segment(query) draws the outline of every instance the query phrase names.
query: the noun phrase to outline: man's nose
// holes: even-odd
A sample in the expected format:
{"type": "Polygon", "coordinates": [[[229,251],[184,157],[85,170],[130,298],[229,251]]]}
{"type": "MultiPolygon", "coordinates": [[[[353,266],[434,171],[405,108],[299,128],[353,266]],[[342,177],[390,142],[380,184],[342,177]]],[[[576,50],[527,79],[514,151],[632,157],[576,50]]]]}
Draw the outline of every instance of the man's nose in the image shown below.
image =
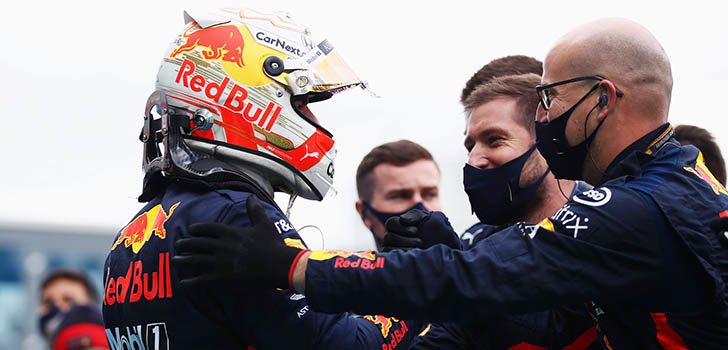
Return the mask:
{"type": "Polygon", "coordinates": [[[470,152],[468,156],[468,164],[472,166],[480,169],[487,168],[490,162],[487,157],[487,153],[485,149],[481,145],[476,144],[470,152]]]}
{"type": "Polygon", "coordinates": [[[412,197],[412,201],[411,205],[413,206],[417,203],[419,203],[424,202],[421,194],[419,191],[415,191],[415,192],[412,197]]]}

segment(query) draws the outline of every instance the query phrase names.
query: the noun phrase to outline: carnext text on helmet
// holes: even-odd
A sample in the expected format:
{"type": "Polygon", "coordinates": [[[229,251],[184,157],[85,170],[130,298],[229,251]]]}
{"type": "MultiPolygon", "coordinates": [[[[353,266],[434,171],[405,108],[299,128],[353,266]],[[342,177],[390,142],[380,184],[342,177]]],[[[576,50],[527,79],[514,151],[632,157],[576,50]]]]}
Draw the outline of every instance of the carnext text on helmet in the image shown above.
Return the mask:
{"type": "Polygon", "coordinates": [[[278,38],[273,38],[267,35],[263,32],[256,32],[256,39],[275,46],[280,48],[288,52],[296,55],[300,57],[304,55],[299,48],[293,47],[287,44],[285,40],[282,40],[278,38]]]}

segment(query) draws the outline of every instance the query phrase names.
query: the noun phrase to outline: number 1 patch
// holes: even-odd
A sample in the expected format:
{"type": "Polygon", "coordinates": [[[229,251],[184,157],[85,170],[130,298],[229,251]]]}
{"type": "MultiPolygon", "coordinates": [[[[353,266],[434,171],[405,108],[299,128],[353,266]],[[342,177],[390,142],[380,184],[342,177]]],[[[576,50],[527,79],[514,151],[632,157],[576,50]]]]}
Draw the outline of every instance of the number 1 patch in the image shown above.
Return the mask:
{"type": "Polygon", "coordinates": [[[604,187],[600,187],[583,192],[573,197],[574,202],[590,206],[596,207],[601,206],[609,202],[611,198],[612,194],[608,188],[604,187]]]}

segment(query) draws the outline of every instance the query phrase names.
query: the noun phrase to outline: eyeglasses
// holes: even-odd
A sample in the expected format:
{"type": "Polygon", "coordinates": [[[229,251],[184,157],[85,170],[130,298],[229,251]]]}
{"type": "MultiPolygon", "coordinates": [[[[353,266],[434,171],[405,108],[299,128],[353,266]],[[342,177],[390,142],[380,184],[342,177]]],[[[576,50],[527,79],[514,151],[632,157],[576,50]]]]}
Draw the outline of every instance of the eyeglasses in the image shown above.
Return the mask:
{"type": "MultiPolygon", "coordinates": [[[[582,76],[569,79],[549,84],[536,86],[536,90],[541,104],[544,110],[549,110],[552,102],[552,92],[550,89],[554,87],[571,83],[581,81],[590,80],[594,80],[601,81],[605,79],[604,77],[597,75],[591,76],[582,76]]],[[[594,91],[598,84],[591,88],[587,95],[594,91]]],[[[616,95],[620,97],[623,95],[619,90],[616,95]]]]}

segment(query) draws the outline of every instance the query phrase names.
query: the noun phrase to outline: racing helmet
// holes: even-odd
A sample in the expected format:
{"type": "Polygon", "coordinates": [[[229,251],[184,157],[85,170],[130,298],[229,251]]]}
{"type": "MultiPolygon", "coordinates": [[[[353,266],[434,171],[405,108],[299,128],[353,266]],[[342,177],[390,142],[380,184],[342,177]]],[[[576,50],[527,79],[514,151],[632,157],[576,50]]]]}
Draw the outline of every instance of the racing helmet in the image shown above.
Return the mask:
{"type": "Polygon", "coordinates": [[[207,182],[240,178],[251,180],[244,170],[253,167],[277,190],[310,199],[322,200],[332,187],[336,149],[332,134],[320,125],[306,104],[326,100],[336,93],[355,86],[366,89],[366,84],[355,75],[328,40],[315,41],[307,28],[297,24],[286,14],[243,9],[222,9],[208,13],[184,12],[186,26],[181,34],[169,45],[158,72],[155,90],[148,99],[145,114],[145,123],[140,138],[144,145],[143,169],[146,173],[141,201],[154,195],[156,185],[165,178],[189,178],[207,182]]]}

